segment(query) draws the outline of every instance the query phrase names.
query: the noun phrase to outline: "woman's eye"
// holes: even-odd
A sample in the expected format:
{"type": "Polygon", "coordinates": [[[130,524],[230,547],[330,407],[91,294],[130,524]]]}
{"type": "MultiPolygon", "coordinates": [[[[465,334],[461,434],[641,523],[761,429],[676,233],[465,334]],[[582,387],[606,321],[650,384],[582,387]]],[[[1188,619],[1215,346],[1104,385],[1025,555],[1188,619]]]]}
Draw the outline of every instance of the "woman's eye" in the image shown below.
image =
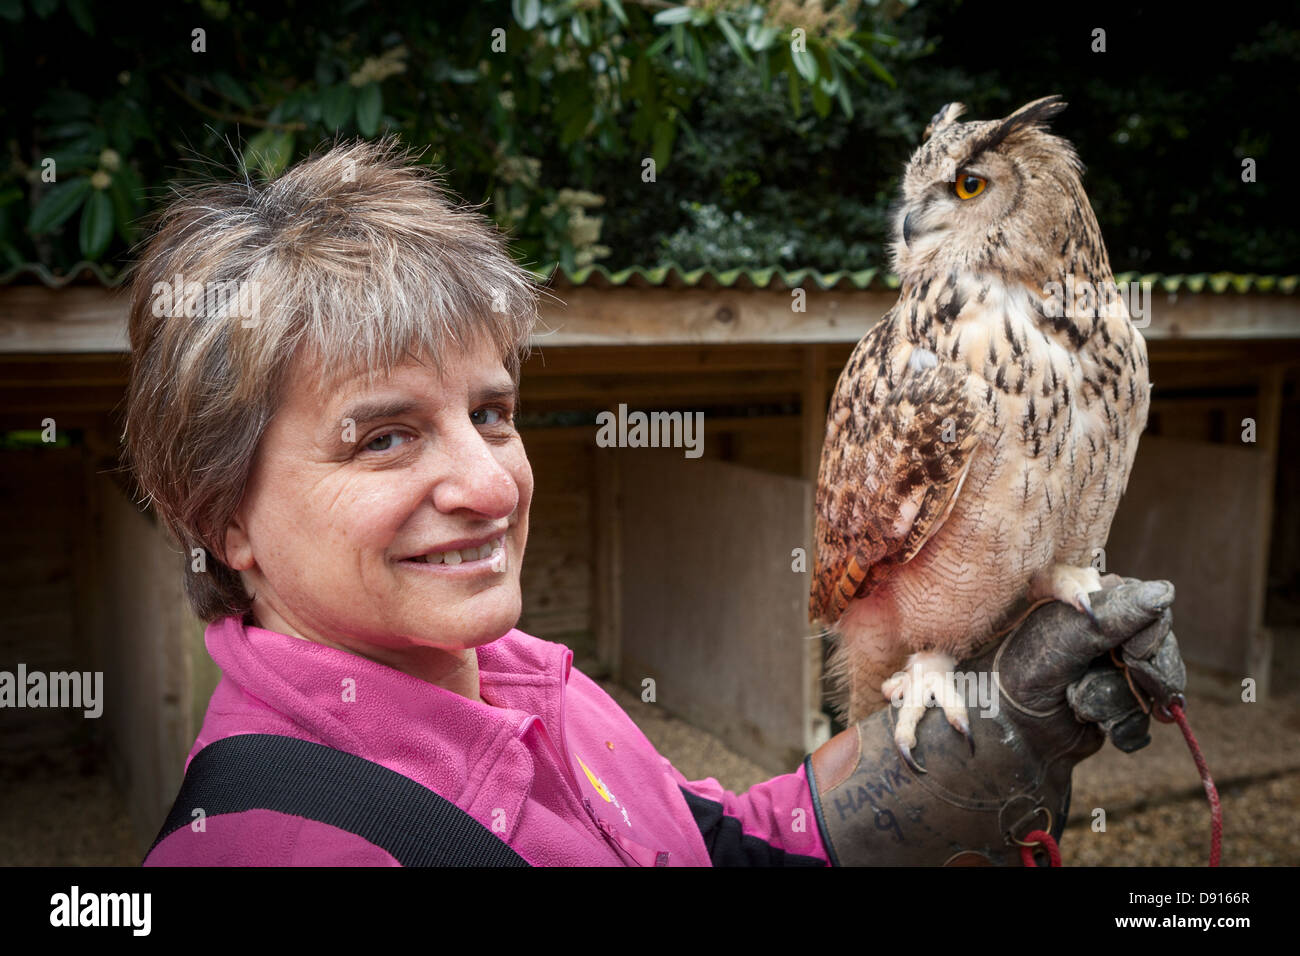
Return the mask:
{"type": "Polygon", "coordinates": [[[389,432],[376,437],[365,446],[366,450],[375,451],[384,451],[389,450],[395,446],[397,440],[406,441],[408,437],[396,432],[389,432]]]}
{"type": "Polygon", "coordinates": [[[956,196],[964,200],[972,198],[982,192],[986,186],[987,182],[984,178],[967,173],[963,173],[958,175],[955,185],[956,196]]]}
{"type": "Polygon", "coordinates": [[[479,425],[492,425],[501,423],[504,419],[502,412],[498,409],[494,408],[482,408],[471,412],[471,419],[474,424],[479,425]]]}

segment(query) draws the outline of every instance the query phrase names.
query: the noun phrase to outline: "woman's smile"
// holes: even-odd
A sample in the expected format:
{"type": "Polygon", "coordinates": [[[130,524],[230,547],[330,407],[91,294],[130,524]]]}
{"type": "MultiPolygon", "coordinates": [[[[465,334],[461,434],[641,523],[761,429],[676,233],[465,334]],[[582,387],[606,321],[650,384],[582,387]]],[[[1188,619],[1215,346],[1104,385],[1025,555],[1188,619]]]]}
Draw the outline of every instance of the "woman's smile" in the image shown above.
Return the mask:
{"type": "Polygon", "coordinates": [[[469,540],[442,545],[403,559],[399,563],[406,565],[414,565],[413,569],[428,573],[440,573],[450,575],[473,575],[489,570],[498,573],[506,572],[508,565],[508,557],[505,547],[505,531],[500,534],[484,539],[469,540]]]}

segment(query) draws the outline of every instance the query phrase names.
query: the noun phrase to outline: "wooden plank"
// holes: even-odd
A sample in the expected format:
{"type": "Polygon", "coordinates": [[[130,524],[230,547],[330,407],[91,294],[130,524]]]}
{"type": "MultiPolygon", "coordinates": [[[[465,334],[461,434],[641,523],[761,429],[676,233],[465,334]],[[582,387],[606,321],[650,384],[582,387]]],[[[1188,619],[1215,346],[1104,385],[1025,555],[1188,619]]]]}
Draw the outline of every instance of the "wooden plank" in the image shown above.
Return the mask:
{"type": "Polygon", "coordinates": [[[808,748],[807,611],[808,576],[791,571],[791,550],[808,541],[812,486],[801,479],[766,474],[724,463],[659,454],[640,458],[636,466],[624,468],[623,609],[622,684],[640,694],[644,677],[656,680],[656,703],[721,737],[729,746],[775,772],[792,772],[808,748]]]}
{"type": "Polygon", "coordinates": [[[1125,576],[1172,581],[1176,586],[1175,630],[1185,661],[1221,672],[1236,684],[1244,676],[1261,677],[1247,669],[1258,665],[1251,657],[1251,635],[1257,618],[1253,603],[1266,584],[1255,567],[1262,476],[1269,468],[1257,448],[1146,436],[1142,439],[1126,493],[1114,518],[1106,548],[1106,569],[1125,576]]]}
{"type": "Polygon", "coordinates": [[[124,293],[95,286],[49,289],[43,286],[11,286],[0,290],[0,353],[128,352],[127,328],[128,303],[124,293]]]}
{"type": "MultiPolygon", "coordinates": [[[[823,345],[808,346],[805,355],[803,393],[801,399],[801,475],[810,485],[815,495],[825,437],[828,400],[827,347],[823,345]]],[[[805,643],[806,659],[805,663],[808,734],[808,750],[814,749],[830,737],[830,720],[822,711],[822,694],[825,658],[823,641],[810,640],[805,643]]],[[[811,587],[812,570],[816,565],[815,515],[810,515],[807,539],[802,546],[805,552],[806,579],[811,587]]]]}
{"type": "Polygon", "coordinates": [[[801,444],[802,448],[802,474],[805,479],[816,483],[824,439],[827,406],[826,385],[826,350],[824,346],[815,345],[807,348],[805,355],[801,400],[802,416],[801,444]]]}
{"type": "Polygon", "coordinates": [[[627,404],[630,409],[649,409],[713,403],[725,403],[766,397],[770,400],[796,401],[800,393],[800,377],[796,372],[756,372],[687,377],[653,374],[629,376],[612,371],[604,376],[570,376],[527,380],[520,385],[524,412],[546,408],[585,408],[616,409],[619,403],[627,404]]]}
{"type": "Polygon", "coordinates": [[[592,523],[593,583],[593,624],[598,659],[616,681],[622,681],[623,593],[623,509],[621,456],[617,448],[599,449],[594,458],[594,519],[592,523]]]}
{"type": "Polygon", "coordinates": [[[804,349],[798,345],[731,343],[726,349],[713,345],[694,346],[680,345],[645,345],[630,350],[623,345],[561,346],[535,346],[523,369],[524,378],[549,376],[626,374],[639,372],[700,374],[731,371],[784,370],[797,373],[802,367],[804,349]]]}
{"type": "MultiPolygon", "coordinates": [[[[807,290],[805,312],[792,311],[789,290],[609,287],[578,287],[561,289],[558,296],[542,298],[540,327],[533,341],[542,351],[554,347],[682,343],[854,343],[896,303],[897,293],[886,290],[807,290]]],[[[0,290],[0,353],[125,352],[128,301],[124,291],[75,286],[53,291],[42,286],[11,286],[0,290]]],[[[1142,330],[1147,340],[1235,340],[1300,339],[1300,296],[1260,294],[1160,293],[1150,300],[1150,325],[1142,330]]]]}
{"type": "Polygon", "coordinates": [[[1249,556],[1251,578],[1255,585],[1250,595],[1247,614],[1250,627],[1247,633],[1246,674],[1255,678],[1259,698],[1266,698],[1270,691],[1273,648],[1271,634],[1265,625],[1265,610],[1273,518],[1274,491],[1276,480],[1284,378],[1285,370],[1275,365],[1261,369],[1256,417],[1256,445],[1261,458],[1254,497],[1254,518],[1253,549],[1249,556]]]}

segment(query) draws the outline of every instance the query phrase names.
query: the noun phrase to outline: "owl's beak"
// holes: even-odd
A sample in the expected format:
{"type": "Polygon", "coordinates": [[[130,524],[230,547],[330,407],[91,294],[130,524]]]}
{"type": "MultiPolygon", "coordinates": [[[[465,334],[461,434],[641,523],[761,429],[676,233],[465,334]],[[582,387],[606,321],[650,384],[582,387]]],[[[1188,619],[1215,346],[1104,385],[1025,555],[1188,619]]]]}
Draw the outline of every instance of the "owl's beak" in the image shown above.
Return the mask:
{"type": "Polygon", "coordinates": [[[912,220],[913,215],[910,211],[904,218],[902,233],[905,245],[910,245],[910,240],[912,236],[913,229],[912,220]]]}

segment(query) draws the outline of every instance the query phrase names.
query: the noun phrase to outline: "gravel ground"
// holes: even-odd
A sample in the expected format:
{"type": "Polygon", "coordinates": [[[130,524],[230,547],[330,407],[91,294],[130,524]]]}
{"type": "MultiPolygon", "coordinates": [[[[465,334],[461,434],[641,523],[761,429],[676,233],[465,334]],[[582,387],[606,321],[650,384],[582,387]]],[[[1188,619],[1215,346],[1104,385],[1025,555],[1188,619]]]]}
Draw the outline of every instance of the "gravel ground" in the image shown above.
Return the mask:
{"type": "Polygon", "coordinates": [[[0,866],[134,866],[140,863],[124,802],[94,750],[69,746],[48,748],[35,758],[20,762],[12,757],[0,762],[0,807],[0,866]]]}

